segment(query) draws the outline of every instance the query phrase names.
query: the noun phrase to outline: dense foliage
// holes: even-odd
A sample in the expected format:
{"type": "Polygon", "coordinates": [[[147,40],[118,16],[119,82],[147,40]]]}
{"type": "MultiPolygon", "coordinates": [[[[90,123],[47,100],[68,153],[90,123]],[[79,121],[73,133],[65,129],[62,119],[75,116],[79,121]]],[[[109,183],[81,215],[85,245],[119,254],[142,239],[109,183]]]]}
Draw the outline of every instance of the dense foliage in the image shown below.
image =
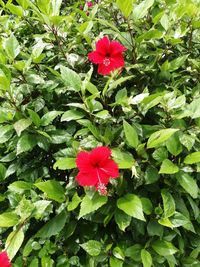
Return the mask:
{"type": "Polygon", "coordinates": [[[28,266],[33,267],[68,267],[72,266],[89,267],[122,267],[178,266],[189,267],[200,266],[200,214],[199,210],[200,158],[200,84],[199,80],[200,70],[200,0],[107,0],[91,2],[67,0],[26,0],[6,1],[0,0],[1,9],[0,26],[0,204],[0,236],[2,250],[6,249],[14,267],[28,266]],[[75,178],[78,172],[75,161],[77,154],[82,150],[89,151],[100,146],[112,148],[112,158],[118,165],[120,172],[120,178],[110,180],[107,195],[101,195],[92,187],[79,186],[75,178]],[[116,40],[128,49],[124,52],[125,67],[120,71],[115,71],[108,75],[99,75],[97,67],[88,60],[88,53],[95,50],[95,43],[104,36],[108,36],[110,40],[116,40]]]}

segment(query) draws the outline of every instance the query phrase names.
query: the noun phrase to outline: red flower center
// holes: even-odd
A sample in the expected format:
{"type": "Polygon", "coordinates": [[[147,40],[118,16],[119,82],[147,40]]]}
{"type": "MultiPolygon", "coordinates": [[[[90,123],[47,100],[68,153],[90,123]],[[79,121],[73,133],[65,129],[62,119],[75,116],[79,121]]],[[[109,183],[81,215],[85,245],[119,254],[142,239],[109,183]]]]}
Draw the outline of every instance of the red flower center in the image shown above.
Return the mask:
{"type": "Polygon", "coordinates": [[[98,162],[94,162],[96,163],[92,163],[92,166],[95,168],[99,168],[100,167],[98,162]]]}
{"type": "Polygon", "coordinates": [[[106,57],[103,61],[103,63],[105,66],[109,66],[111,62],[110,63],[110,59],[106,57]]]}

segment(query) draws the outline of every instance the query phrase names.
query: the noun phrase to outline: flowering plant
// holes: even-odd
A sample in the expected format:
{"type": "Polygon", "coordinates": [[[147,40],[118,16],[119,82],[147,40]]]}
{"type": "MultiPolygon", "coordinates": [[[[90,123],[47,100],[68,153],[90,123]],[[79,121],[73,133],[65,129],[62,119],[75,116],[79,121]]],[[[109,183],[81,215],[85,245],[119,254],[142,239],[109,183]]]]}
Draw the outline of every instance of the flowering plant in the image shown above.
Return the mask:
{"type": "Polygon", "coordinates": [[[115,0],[88,1],[82,0],[18,0],[14,1],[0,1],[0,204],[0,230],[1,242],[0,267],[23,267],[177,267],[200,267],[199,227],[200,219],[199,203],[200,169],[200,84],[199,80],[200,66],[199,54],[200,48],[200,8],[197,0],[115,0]]]}

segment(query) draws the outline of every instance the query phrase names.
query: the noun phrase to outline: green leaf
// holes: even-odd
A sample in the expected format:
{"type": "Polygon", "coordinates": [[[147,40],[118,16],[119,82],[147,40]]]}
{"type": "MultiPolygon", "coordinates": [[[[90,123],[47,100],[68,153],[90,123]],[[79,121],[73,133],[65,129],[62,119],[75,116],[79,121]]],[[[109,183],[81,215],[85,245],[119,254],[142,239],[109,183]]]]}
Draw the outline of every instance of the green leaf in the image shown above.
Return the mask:
{"type": "Polygon", "coordinates": [[[145,214],[150,215],[152,213],[153,207],[151,200],[148,198],[143,197],[141,198],[142,206],[143,210],[145,214]]]}
{"type": "Polygon", "coordinates": [[[32,124],[32,120],[30,119],[21,119],[18,121],[13,125],[16,131],[18,136],[20,136],[22,132],[32,124]]]}
{"type": "Polygon", "coordinates": [[[7,39],[6,39],[4,44],[4,48],[9,58],[13,60],[13,59],[17,58],[16,57],[20,52],[20,46],[15,36],[13,34],[7,39]]]}
{"type": "Polygon", "coordinates": [[[192,153],[188,155],[185,157],[184,162],[186,164],[192,164],[199,163],[200,161],[200,152],[196,152],[192,153]]]}
{"type": "Polygon", "coordinates": [[[30,109],[28,109],[28,112],[30,117],[34,124],[38,127],[40,126],[41,122],[39,115],[34,111],[30,109]]]}
{"type": "Polygon", "coordinates": [[[60,203],[64,202],[65,199],[64,190],[63,188],[58,181],[52,180],[48,180],[48,181],[36,183],[34,185],[39,189],[46,194],[48,198],[52,199],[60,203]]]}
{"type": "Polygon", "coordinates": [[[4,125],[6,126],[0,126],[0,144],[2,144],[6,142],[12,137],[13,133],[13,126],[9,125],[4,125]]]}
{"type": "Polygon", "coordinates": [[[102,196],[95,192],[94,196],[91,198],[87,195],[82,199],[80,211],[78,219],[79,219],[84,216],[90,213],[95,211],[101,207],[102,206],[106,204],[108,199],[106,196],[102,196]]]}
{"type": "Polygon", "coordinates": [[[93,240],[89,240],[88,242],[81,244],[80,245],[89,255],[94,257],[99,255],[101,253],[102,245],[99,241],[93,240]]]}
{"type": "Polygon", "coordinates": [[[166,146],[168,151],[173,155],[175,156],[179,155],[182,151],[182,146],[179,140],[177,133],[176,133],[170,137],[166,142],[166,146]]]}
{"type": "Polygon", "coordinates": [[[140,104],[141,110],[143,115],[145,115],[148,110],[157,105],[161,102],[160,101],[162,98],[163,93],[157,93],[153,94],[144,98],[141,102],[140,104]]]}
{"type": "Polygon", "coordinates": [[[125,252],[125,256],[128,257],[129,257],[135,261],[137,262],[141,262],[141,254],[142,246],[140,244],[136,244],[132,246],[127,248],[125,252]]]}
{"type": "Polygon", "coordinates": [[[169,16],[165,14],[164,14],[161,19],[160,22],[164,29],[167,31],[169,27],[169,16]]]}
{"type": "Polygon", "coordinates": [[[23,9],[27,9],[29,5],[28,1],[30,0],[16,0],[17,3],[23,7],[23,9]]]}
{"type": "Polygon", "coordinates": [[[146,184],[150,184],[154,183],[159,179],[158,170],[155,168],[151,166],[148,166],[146,172],[145,171],[145,176],[144,176],[146,184]]]}
{"type": "Polygon", "coordinates": [[[176,177],[180,185],[184,188],[186,192],[190,194],[193,198],[197,198],[198,197],[198,193],[199,189],[197,184],[193,177],[191,177],[188,173],[180,172],[176,175],[176,177]]]}
{"type": "Polygon", "coordinates": [[[0,181],[4,180],[6,177],[6,172],[7,170],[5,166],[1,163],[0,164],[0,181]]]}
{"type": "Polygon", "coordinates": [[[157,253],[162,256],[166,256],[176,254],[174,253],[178,252],[178,250],[173,244],[167,241],[161,240],[157,240],[152,243],[152,247],[155,251],[157,253]]]}
{"type": "Polygon", "coordinates": [[[35,138],[35,136],[30,134],[25,134],[21,136],[17,144],[17,155],[22,154],[20,153],[26,152],[33,149],[34,146],[36,145],[37,141],[35,138]]]}
{"type": "Polygon", "coordinates": [[[169,219],[170,218],[160,218],[158,221],[158,223],[162,225],[163,226],[171,228],[173,228],[173,225],[169,219]]]}
{"type": "Polygon", "coordinates": [[[167,159],[165,159],[162,163],[162,165],[161,165],[159,173],[162,174],[173,174],[178,172],[179,171],[179,167],[177,166],[171,161],[167,159]]]}
{"type": "Polygon", "coordinates": [[[114,160],[115,160],[118,165],[119,168],[122,169],[131,169],[133,166],[135,162],[134,158],[133,157],[130,153],[126,152],[123,152],[119,149],[112,149],[112,156],[114,160]]]}
{"type": "Polygon", "coordinates": [[[61,66],[61,76],[63,80],[66,85],[73,88],[74,90],[79,91],[81,90],[82,82],[80,76],[74,71],[68,68],[67,67],[61,66]]]}
{"type": "Polygon", "coordinates": [[[181,144],[183,144],[188,150],[189,151],[191,150],[195,142],[195,140],[193,136],[186,134],[181,134],[180,139],[181,144]]]}
{"type": "Polygon", "coordinates": [[[9,190],[10,190],[14,192],[21,193],[22,193],[27,190],[31,190],[32,186],[32,183],[27,182],[23,181],[17,181],[12,183],[8,186],[9,190]]]}
{"type": "Polygon", "coordinates": [[[110,267],[122,267],[123,265],[123,261],[114,257],[110,257],[109,263],[110,265],[110,267]]]}
{"type": "Polygon", "coordinates": [[[174,216],[171,218],[170,219],[173,225],[173,227],[177,227],[184,226],[188,224],[191,224],[190,220],[182,214],[179,212],[175,212],[174,216]]]}
{"type": "Polygon", "coordinates": [[[115,213],[114,217],[115,215],[115,221],[120,229],[120,230],[125,231],[126,228],[130,225],[131,221],[132,218],[121,210],[117,209],[116,209],[115,213]]]}
{"type": "Polygon", "coordinates": [[[163,235],[163,226],[158,223],[157,220],[151,219],[147,226],[147,231],[149,236],[159,236],[161,238],[163,235]]]}
{"type": "Polygon", "coordinates": [[[188,111],[188,115],[193,119],[200,118],[200,98],[197,98],[195,99],[188,105],[186,110],[188,111]]]}
{"type": "Polygon", "coordinates": [[[65,121],[69,121],[76,120],[80,119],[84,117],[84,113],[81,112],[76,110],[69,110],[67,111],[63,114],[61,118],[61,122],[65,121]]]}
{"type": "Polygon", "coordinates": [[[144,215],[143,214],[143,210],[142,203],[140,199],[137,195],[131,194],[126,194],[125,196],[118,199],[117,203],[117,207],[123,211],[130,216],[131,216],[140,220],[145,221],[144,215]]]}
{"type": "Polygon", "coordinates": [[[4,69],[0,69],[0,90],[7,91],[9,89],[10,85],[10,77],[9,77],[4,69]]]}
{"type": "Polygon", "coordinates": [[[7,252],[9,259],[11,260],[13,259],[20,248],[22,244],[24,239],[24,235],[23,228],[19,228],[9,234],[6,241],[5,248],[7,252]]]}
{"type": "Polygon", "coordinates": [[[141,251],[141,256],[142,262],[144,267],[151,267],[152,265],[152,259],[151,255],[147,250],[143,249],[141,251]]]}
{"type": "Polygon", "coordinates": [[[152,134],[149,138],[147,144],[147,148],[152,148],[157,147],[163,144],[164,144],[164,142],[170,138],[173,134],[179,130],[180,129],[163,129],[158,131],[157,131],[152,134]]]}
{"type": "Polygon", "coordinates": [[[156,29],[150,29],[150,30],[146,32],[139,37],[138,36],[138,40],[137,38],[138,42],[140,42],[144,40],[147,40],[158,39],[162,38],[163,34],[164,33],[156,29]]]}
{"type": "Polygon", "coordinates": [[[57,160],[53,166],[53,167],[56,171],[56,167],[57,168],[61,170],[63,170],[72,169],[76,167],[76,163],[75,160],[77,159],[73,158],[65,158],[57,160]]]}
{"type": "Polygon", "coordinates": [[[11,227],[19,223],[19,217],[13,212],[6,212],[1,214],[0,215],[0,227],[11,227]]]}
{"type": "Polygon", "coordinates": [[[39,200],[35,202],[34,203],[34,207],[35,209],[33,215],[37,220],[42,219],[40,218],[44,217],[45,213],[45,211],[47,208],[51,203],[51,201],[43,200],[39,200]]]}
{"type": "Polygon", "coordinates": [[[16,15],[22,17],[23,15],[23,11],[22,7],[14,5],[10,3],[7,3],[6,8],[8,8],[10,11],[11,12],[16,15]]]}
{"type": "Polygon", "coordinates": [[[76,192],[73,197],[71,203],[70,201],[67,207],[67,210],[70,211],[71,211],[77,208],[80,202],[81,202],[81,198],[78,196],[77,192],[76,192]]]}
{"type": "Polygon", "coordinates": [[[124,130],[126,139],[128,143],[131,147],[135,148],[137,147],[139,142],[138,141],[138,136],[136,131],[135,128],[128,123],[124,120],[123,123],[124,130]]]}
{"type": "Polygon", "coordinates": [[[47,113],[41,118],[41,126],[47,126],[52,123],[52,122],[55,118],[63,113],[62,111],[51,111],[47,113]]]}
{"type": "Polygon", "coordinates": [[[51,0],[52,10],[52,15],[55,16],[59,16],[61,6],[62,2],[62,0],[53,0],[52,2],[51,0]]]}
{"type": "Polygon", "coordinates": [[[144,0],[146,1],[142,1],[139,5],[134,6],[133,13],[133,17],[135,20],[143,18],[148,12],[148,9],[154,4],[154,0],[144,0]]]}
{"type": "Polygon", "coordinates": [[[179,57],[175,59],[170,62],[170,71],[174,71],[180,68],[181,67],[183,67],[184,63],[188,57],[188,55],[184,55],[184,56],[179,57]]]}
{"type": "Polygon", "coordinates": [[[171,194],[166,190],[168,189],[162,189],[161,193],[163,202],[164,210],[164,217],[166,217],[167,218],[172,216],[175,212],[175,203],[174,199],[171,194]]]}
{"type": "Polygon", "coordinates": [[[117,2],[116,2],[118,7],[121,11],[123,15],[127,18],[131,13],[133,9],[133,2],[135,1],[131,0],[117,0],[117,2]]]}
{"type": "Polygon", "coordinates": [[[45,239],[50,238],[50,237],[58,234],[64,228],[67,218],[67,214],[65,210],[63,211],[52,219],[47,222],[36,234],[35,237],[39,237],[45,239]]]}

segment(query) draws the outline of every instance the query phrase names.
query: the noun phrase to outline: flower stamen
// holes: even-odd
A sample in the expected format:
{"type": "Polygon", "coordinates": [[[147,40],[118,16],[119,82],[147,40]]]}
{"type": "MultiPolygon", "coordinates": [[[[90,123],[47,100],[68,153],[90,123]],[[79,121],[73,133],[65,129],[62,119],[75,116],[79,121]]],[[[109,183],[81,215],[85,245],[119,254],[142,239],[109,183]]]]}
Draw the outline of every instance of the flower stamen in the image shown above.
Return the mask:
{"type": "Polygon", "coordinates": [[[97,168],[97,174],[98,180],[97,189],[100,195],[107,195],[107,189],[105,185],[106,184],[103,184],[100,178],[99,173],[97,168]]]}
{"type": "Polygon", "coordinates": [[[110,64],[111,63],[109,58],[105,58],[103,61],[103,63],[105,66],[109,66],[110,64]]]}

